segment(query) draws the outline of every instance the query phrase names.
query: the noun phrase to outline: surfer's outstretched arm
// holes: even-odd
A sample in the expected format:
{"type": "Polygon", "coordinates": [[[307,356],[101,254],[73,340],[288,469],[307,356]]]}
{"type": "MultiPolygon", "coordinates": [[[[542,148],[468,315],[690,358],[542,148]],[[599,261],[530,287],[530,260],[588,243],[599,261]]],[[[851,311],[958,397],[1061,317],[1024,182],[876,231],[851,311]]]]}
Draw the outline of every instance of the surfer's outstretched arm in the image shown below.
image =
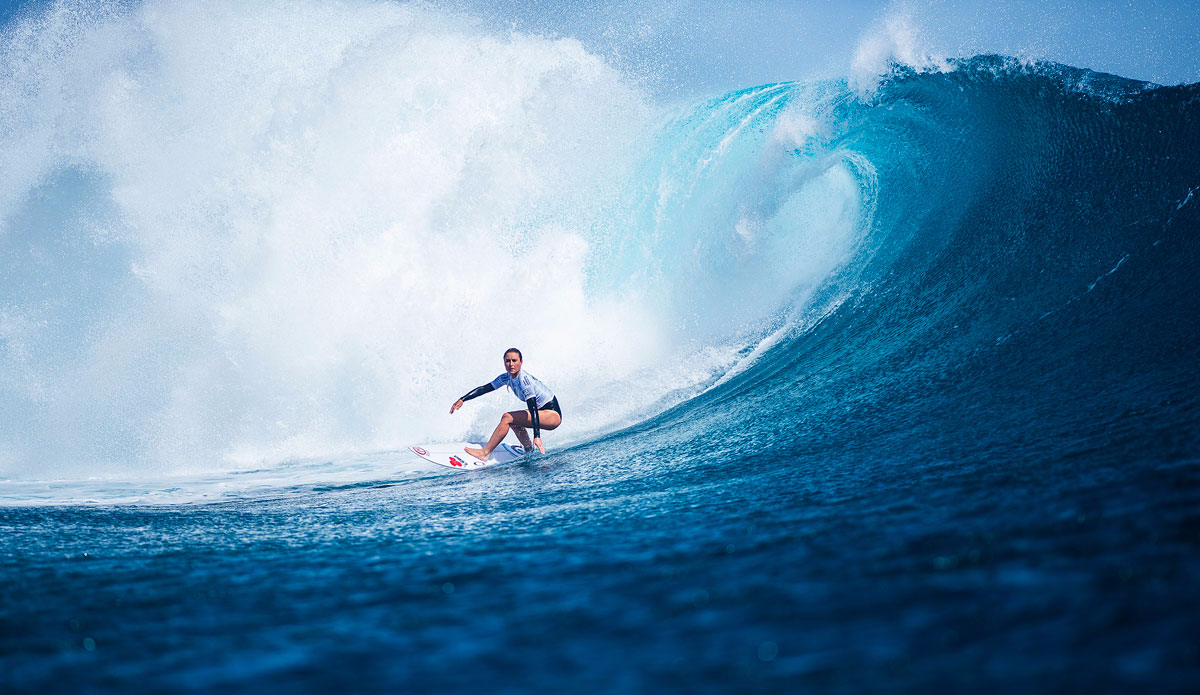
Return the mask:
{"type": "Polygon", "coordinates": [[[490,383],[477,387],[466,394],[453,404],[450,410],[451,414],[463,406],[464,402],[485,394],[495,390],[496,387],[490,383]]]}

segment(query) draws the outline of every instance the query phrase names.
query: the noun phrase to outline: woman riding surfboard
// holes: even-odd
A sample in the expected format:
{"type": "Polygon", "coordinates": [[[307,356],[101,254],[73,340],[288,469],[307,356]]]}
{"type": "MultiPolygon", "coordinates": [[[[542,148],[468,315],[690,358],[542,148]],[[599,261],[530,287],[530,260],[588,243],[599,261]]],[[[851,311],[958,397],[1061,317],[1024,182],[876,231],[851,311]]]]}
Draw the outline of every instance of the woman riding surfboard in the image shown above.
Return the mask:
{"type": "Polygon", "coordinates": [[[526,403],[528,409],[506,412],[483,448],[466,447],[465,451],[476,458],[486,462],[493,452],[511,428],[527,452],[535,446],[540,453],[546,453],[539,434],[543,428],[548,431],[558,428],[562,421],[561,410],[557,398],[545,385],[530,374],[522,371],[522,353],[516,348],[509,348],[503,355],[505,371],[490,383],[475,388],[456,401],[449,410],[451,414],[463,406],[464,402],[508,385],[516,397],[526,403]],[[527,430],[531,426],[534,436],[531,444],[527,430]]]}

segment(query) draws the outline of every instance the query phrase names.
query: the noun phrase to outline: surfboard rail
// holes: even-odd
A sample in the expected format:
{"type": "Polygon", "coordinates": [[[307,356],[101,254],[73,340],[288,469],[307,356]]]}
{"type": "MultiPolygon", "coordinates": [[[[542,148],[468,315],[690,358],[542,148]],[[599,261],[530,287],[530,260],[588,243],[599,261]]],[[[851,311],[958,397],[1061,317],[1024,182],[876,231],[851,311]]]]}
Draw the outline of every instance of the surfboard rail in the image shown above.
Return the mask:
{"type": "Polygon", "coordinates": [[[410,446],[408,450],[427,461],[445,467],[460,470],[470,470],[508,463],[524,457],[527,453],[523,446],[503,443],[493,451],[488,461],[482,461],[465,452],[466,447],[482,447],[481,443],[467,442],[441,443],[421,444],[410,446]]]}

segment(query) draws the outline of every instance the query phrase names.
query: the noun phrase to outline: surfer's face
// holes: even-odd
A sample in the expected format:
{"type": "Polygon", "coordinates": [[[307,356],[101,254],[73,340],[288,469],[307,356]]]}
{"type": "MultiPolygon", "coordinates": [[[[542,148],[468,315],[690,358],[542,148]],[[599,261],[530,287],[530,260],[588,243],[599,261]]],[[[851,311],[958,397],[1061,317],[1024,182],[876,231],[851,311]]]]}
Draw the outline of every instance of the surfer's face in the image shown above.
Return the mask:
{"type": "Polygon", "coordinates": [[[509,352],[504,355],[504,362],[506,371],[511,375],[515,376],[520,371],[521,367],[522,361],[518,353],[513,352],[509,352]]]}

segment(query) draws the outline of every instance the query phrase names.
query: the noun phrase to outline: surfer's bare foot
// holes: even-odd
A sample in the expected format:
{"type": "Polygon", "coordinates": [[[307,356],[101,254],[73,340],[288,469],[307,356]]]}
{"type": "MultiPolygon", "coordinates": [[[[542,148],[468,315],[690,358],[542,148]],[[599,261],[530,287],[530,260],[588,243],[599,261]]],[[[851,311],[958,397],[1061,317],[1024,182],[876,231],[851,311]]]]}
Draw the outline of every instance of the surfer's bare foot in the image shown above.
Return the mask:
{"type": "Polygon", "coordinates": [[[482,461],[487,461],[489,457],[482,448],[465,447],[465,452],[469,454],[482,461]]]}

